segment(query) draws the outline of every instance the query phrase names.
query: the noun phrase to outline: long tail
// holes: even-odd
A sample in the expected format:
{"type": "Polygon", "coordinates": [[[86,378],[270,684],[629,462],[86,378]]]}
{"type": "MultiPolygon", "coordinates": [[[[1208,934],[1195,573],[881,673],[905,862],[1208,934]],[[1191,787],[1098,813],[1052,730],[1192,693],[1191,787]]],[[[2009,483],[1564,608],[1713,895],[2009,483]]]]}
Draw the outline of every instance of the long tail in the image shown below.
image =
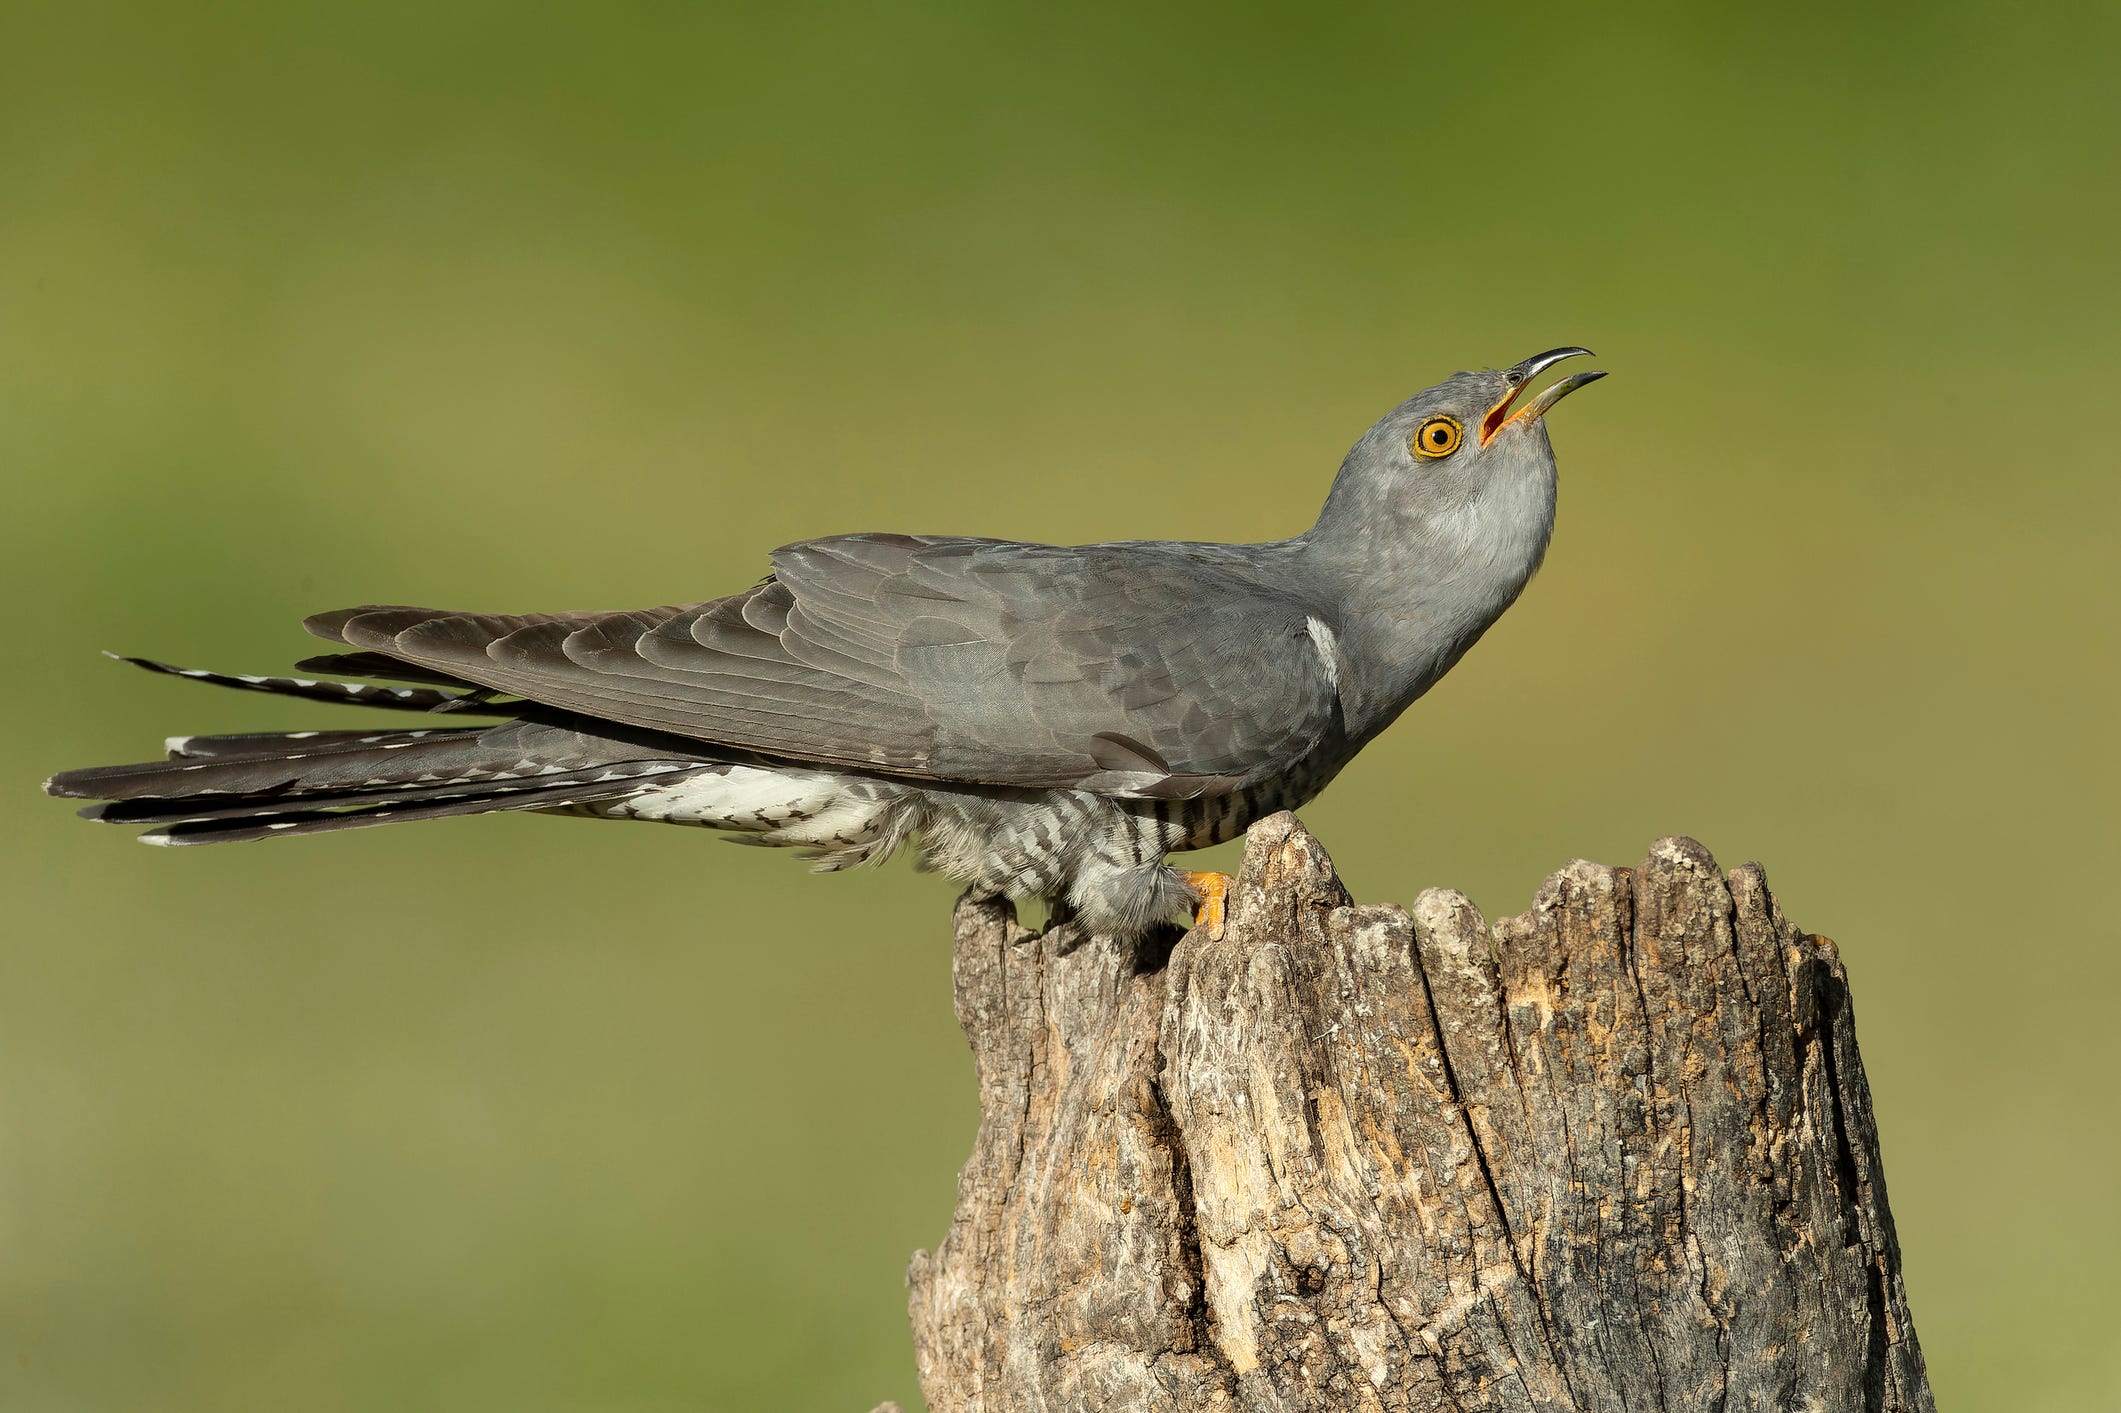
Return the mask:
{"type": "MultiPolygon", "coordinates": [[[[620,797],[720,766],[701,757],[551,722],[515,718],[496,725],[373,732],[313,731],[171,738],[166,760],[65,771],[45,782],[55,796],[106,801],[81,811],[85,817],[108,822],[156,825],[141,841],[166,845],[232,842],[483,812],[560,809],[620,797]]],[[[247,690],[428,711],[463,708],[493,713],[483,697],[428,689],[382,688],[298,678],[236,677],[123,658],[150,670],[247,690]]]]}

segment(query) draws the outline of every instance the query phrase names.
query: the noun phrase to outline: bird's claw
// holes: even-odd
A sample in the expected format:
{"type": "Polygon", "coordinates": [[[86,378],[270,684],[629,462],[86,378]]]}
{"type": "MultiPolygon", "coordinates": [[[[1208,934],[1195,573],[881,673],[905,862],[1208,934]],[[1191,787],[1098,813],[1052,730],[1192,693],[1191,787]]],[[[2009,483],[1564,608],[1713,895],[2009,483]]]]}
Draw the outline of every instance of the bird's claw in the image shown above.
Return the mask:
{"type": "Polygon", "coordinates": [[[1206,929],[1209,940],[1220,941],[1224,935],[1227,897],[1236,880],[1230,875],[1218,872],[1183,872],[1180,876],[1185,885],[1196,893],[1200,899],[1195,918],[1195,926],[1206,929]]]}

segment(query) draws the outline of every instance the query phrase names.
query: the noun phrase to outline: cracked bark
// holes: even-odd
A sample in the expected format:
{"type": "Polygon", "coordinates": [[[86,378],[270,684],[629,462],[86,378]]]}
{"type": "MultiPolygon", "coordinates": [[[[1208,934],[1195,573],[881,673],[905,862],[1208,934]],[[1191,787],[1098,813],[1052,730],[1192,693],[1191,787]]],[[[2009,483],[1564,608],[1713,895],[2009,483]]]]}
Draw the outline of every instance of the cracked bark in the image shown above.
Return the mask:
{"type": "Polygon", "coordinates": [[[922,1385],[933,1413],[1084,1410],[1923,1410],[1933,1407],[1906,1301],[1845,979],[1834,945],[1787,923],[1755,864],[1725,875],[1697,842],[1665,838],[1635,870],[1573,863],[1545,882],[1531,911],[1489,927],[1462,894],[1433,888],[1407,909],[1352,904],[1319,844],[1285,813],[1253,827],[1223,940],[1189,932],[1165,958],[1026,932],[1007,903],[961,900],[956,914],[955,999],[976,1059],[983,1117],[946,1241],[912,1260],[910,1309],[922,1385]]]}

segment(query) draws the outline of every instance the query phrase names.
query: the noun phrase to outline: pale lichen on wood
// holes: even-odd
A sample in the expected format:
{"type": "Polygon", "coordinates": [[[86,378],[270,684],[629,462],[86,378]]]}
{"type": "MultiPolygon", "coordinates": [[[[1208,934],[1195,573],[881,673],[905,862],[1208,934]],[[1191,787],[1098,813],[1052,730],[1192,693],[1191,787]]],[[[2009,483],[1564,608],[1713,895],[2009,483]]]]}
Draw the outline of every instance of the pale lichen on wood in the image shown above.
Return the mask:
{"type": "Polygon", "coordinates": [[[1832,944],[1789,925],[1753,864],[1724,875],[1700,844],[1666,838],[1636,870],[1573,863],[1546,881],[1530,911],[1489,928],[1462,894],[1432,888],[1409,909],[1352,904],[1321,847],[1289,815],[1253,827],[1224,937],[1189,932],[1165,958],[1023,929],[1005,902],[961,900],[956,921],[956,1006],[978,1064],[982,1120],[948,1237],[910,1269],[912,1323],[923,1388],[934,1413],[1016,1410],[1929,1410],[1932,1405],[1907,1307],[1844,974],[1832,944]]]}

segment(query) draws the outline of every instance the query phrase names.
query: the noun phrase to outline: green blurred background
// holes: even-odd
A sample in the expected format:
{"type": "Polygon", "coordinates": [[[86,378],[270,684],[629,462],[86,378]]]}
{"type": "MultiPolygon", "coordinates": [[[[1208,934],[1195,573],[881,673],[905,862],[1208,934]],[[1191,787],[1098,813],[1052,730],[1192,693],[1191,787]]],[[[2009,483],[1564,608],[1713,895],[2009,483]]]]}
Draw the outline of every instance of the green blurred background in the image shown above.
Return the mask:
{"type": "Polygon", "coordinates": [[[53,768],[148,755],[167,732],[350,724],[354,716],[129,675],[96,648],[265,672],[308,650],[301,614],[370,599],[496,609],[624,607],[710,596],[751,582],[771,545],[828,532],[891,528],[1055,539],[1276,537],[1308,524],[1343,448],[1386,406],[1447,373],[1582,341],[1615,376],[1556,413],[1562,520],[1545,572],[1485,645],[1305,814],[1367,900],[1455,884],[1499,916],[1573,855],[1626,864],[1668,831],[1765,864],[1792,917],[1841,941],[1853,977],[1914,1310],[1941,1402],[1950,1409],[2076,1410],[2121,1404],[2110,1326],[2121,1288],[2112,1025],[2116,646],[2115,10],[1918,6],[1295,8],[114,3],[0,9],[0,586],[12,606],[1,776],[5,948],[0,987],[0,1407],[12,1410],[863,1410],[888,1395],[918,1406],[900,1286],[907,1253],[941,1238],[976,1114],[971,1068],[949,1007],[948,885],[903,867],[831,879],[688,832],[501,817],[221,851],[147,851],[34,793],[53,768]]]}

